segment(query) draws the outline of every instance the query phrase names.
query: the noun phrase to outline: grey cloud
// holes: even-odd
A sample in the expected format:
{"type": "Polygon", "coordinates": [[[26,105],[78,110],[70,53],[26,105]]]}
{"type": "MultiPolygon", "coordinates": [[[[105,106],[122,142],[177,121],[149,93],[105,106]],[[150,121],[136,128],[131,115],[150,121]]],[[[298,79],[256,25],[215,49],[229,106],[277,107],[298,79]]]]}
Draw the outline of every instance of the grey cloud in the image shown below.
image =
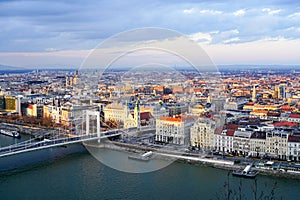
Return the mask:
{"type": "MultiPolygon", "coordinates": [[[[45,49],[87,49],[92,48],[99,42],[119,32],[134,28],[151,27],[160,27],[173,29],[186,34],[201,32],[219,31],[221,34],[215,34],[212,43],[220,43],[233,37],[238,37],[241,39],[235,42],[244,42],[256,40],[266,37],[272,37],[281,36],[289,38],[299,38],[298,32],[286,31],[287,27],[300,27],[299,20],[289,19],[286,16],[299,11],[299,2],[286,0],[282,1],[272,0],[262,2],[258,0],[248,1],[231,0],[230,2],[217,0],[195,1],[160,1],[156,0],[152,1],[101,1],[93,0],[85,1],[81,0],[77,1],[66,0],[58,1],[52,1],[48,0],[40,1],[28,1],[2,1],[0,4],[0,24],[2,28],[0,30],[0,51],[45,51],[45,49]],[[182,10],[192,8],[207,10],[215,10],[222,11],[222,15],[195,14],[185,15],[182,10]],[[277,15],[271,16],[261,12],[261,8],[282,9],[277,15]],[[239,9],[245,9],[246,15],[237,17],[231,14],[239,9]],[[224,35],[225,31],[238,29],[240,33],[232,35],[224,35]]],[[[145,38],[138,36],[127,40],[135,40],[145,38]]]]}

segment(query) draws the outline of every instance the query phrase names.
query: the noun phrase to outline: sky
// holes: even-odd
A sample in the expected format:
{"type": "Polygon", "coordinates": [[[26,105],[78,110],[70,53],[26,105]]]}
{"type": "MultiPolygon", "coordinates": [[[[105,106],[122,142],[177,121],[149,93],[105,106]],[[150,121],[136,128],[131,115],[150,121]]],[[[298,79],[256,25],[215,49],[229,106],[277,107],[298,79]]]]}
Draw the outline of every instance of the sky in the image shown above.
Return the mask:
{"type": "Polygon", "coordinates": [[[133,29],[147,27],[155,27],[177,31],[199,44],[216,64],[255,64],[270,65],[274,64],[293,65],[300,65],[300,59],[300,2],[296,0],[248,0],[242,1],[238,0],[168,1],[157,0],[145,1],[133,0],[123,1],[79,0],[75,1],[69,0],[24,0],[20,1],[8,0],[0,0],[0,64],[25,67],[75,67],[80,65],[95,47],[116,34],[133,29]]]}

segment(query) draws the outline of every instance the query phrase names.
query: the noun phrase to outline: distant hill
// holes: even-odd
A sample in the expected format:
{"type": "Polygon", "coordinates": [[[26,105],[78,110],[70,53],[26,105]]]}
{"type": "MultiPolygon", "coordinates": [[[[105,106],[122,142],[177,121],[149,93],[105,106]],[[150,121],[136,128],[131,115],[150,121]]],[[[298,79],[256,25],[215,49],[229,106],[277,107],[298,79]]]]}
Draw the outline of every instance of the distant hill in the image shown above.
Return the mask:
{"type": "Polygon", "coordinates": [[[245,70],[252,69],[263,69],[268,70],[266,69],[273,70],[278,70],[276,69],[284,70],[299,69],[300,67],[300,65],[269,65],[258,65],[260,64],[254,65],[255,64],[249,65],[241,65],[237,64],[235,65],[217,65],[218,68],[222,70],[223,69],[247,69],[245,70]]]}
{"type": "Polygon", "coordinates": [[[12,66],[4,65],[0,64],[0,71],[8,71],[13,70],[11,71],[22,70],[28,70],[28,68],[20,67],[12,66]]]}

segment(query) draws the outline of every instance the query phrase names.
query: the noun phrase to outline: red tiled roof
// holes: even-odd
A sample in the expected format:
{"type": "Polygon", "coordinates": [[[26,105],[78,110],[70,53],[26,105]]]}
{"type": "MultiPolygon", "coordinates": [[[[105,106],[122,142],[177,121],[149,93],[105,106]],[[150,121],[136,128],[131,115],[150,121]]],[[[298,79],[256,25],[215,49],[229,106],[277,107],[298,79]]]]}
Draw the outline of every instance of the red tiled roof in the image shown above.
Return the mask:
{"type": "Polygon", "coordinates": [[[166,121],[181,122],[181,118],[177,118],[167,117],[161,117],[158,119],[166,121]]]}
{"type": "Polygon", "coordinates": [[[291,109],[292,108],[288,105],[284,105],[281,107],[281,111],[282,110],[290,111],[291,109]]]}
{"type": "Polygon", "coordinates": [[[198,93],[204,91],[204,89],[202,88],[195,88],[193,89],[195,93],[198,93]]]}
{"type": "Polygon", "coordinates": [[[268,111],[267,115],[270,116],[280,116],[280,113],[275,111],[268,111]]]}
{"type": "Polygon", "coordinates": [[[230,129],[232,130],[228,130],[227,129],[226,136],[233,136],[235,131],[236,130],[234,130],[230,129]]]}
{"type": "Polygon", "coordinates": [[[289,134],[288,141],[289,142],[300,142],[300,136],[290,136],[289,134]]]}
{"type": "Polygon", "coordinates": [[[283,121],[281,122],[275,122],[273,125],[276,127],[282,127],[280,126],[291,127],[298,126],[298,123],[294,122],[291,122],[283,121]]]}
{"type": "Polygon", "coordinates": [[[290,118],[300,118],[300,114],[296,113],[292,113],[291,115],[290,113],[290,118]]]}
{"type": "Polygon", "coordinates": [[[268,114],[268,111],[264,110],[255,110],[250,113],[259,113],[268,114]]]}
{"type": "Polygon", "coordinates": [[[169,117],[161,117],[158,119],[162,120],[169,121],[177,122],[181,122],[187,120],[194,120],[195,118],[188,116],[183,116],[179,117],[175,117],[177,118],[169,117]]]}
{"type": "Polygon", "coordinates": [[[164,87],[165,86],[154,86],[154,89],[159,91],[163,91],[164,87]]]}
{"type": "Polygon", "coordinates": [[[140,119],[143,120],[148,120],[153,117],[152,116],[151,112],[143,112],[141,113],[140,114],[140,119]]]}
{"type": "Polygon", "coordinates": [[[231,124],[227,124],[226,126],[226,130],[227,129],[237,130],[239,126],[240,125],[231,124]]]}
{"type": "Polygon", "coordinates": [[[216,129],[214,133],[215,134],[216,134],[220,135],[223,131],[223,129],[216,129]]]}

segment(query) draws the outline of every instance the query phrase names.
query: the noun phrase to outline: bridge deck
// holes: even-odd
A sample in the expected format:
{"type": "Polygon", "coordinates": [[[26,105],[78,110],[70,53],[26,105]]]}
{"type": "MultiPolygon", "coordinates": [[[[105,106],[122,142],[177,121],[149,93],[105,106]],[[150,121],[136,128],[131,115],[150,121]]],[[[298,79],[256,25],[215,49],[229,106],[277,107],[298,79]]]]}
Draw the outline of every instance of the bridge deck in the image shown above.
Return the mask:
{"type": "Polygon", "coordinates": [[[45,139],[41,141],[37,141],[33,139],[12,145],[6,147],[0,148],[0,158],[2,157],[9,156],[32,151],[44,149],[54,147],[84,142],[99,139],[103,139],[105,138],[118,136],[122,134],[121,132],[112,132],[111,134],[107,133],[104,134],[99,137],[95,134],[76,136],[63,137],[59,138],[51,139],[45,139]]]}

